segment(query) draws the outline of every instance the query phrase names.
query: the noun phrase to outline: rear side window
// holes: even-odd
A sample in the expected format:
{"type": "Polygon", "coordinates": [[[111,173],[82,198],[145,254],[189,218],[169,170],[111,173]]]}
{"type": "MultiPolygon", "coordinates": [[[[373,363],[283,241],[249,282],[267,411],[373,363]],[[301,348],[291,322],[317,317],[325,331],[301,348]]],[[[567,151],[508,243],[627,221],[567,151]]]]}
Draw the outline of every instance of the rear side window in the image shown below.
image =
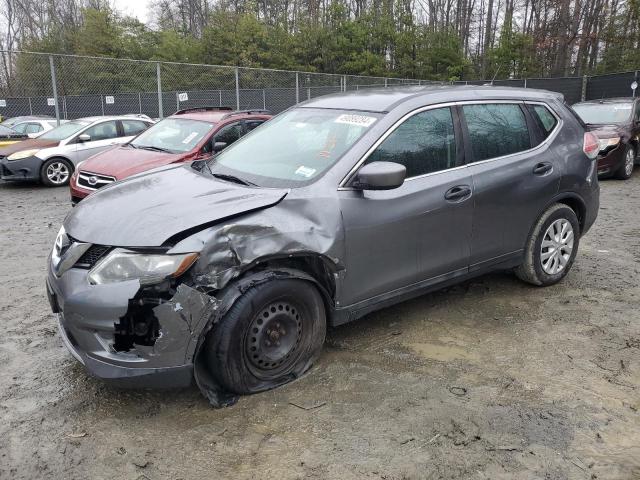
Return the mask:
{"type": "Polygon", "coordinates": [[[246,132],[247,133],[251,131],[260,125],[265,122],[262,120],[250,120],[245,122],[246,132]]]}
{"type": "Polygon", "coordinates": [[[122,120],[122,124],[124,133],[124,136],[133,136],[147,129],[148,125],[144,122],[136,120],[122,120]]]}
{"type": "Polygon", "coordinates": [[[557,124],[557,119],[545,106],[536,104],[527,104],[527,107],[533,118],[540,130],[544,140],[548,137],[554,129],[557,124]]]}
{"type": "Polygon", "coordinates": [[[456,166],[456,145],[453,120],[450,108],[438,108],[413,115],[394,130],[376,149],[367,159],[366,163],[377,161],[395,162],[404,165],[407,170],[407,178],[418,176],[443,170],[456,166]]]}
{"type": "Polygon", "coordinates": [[[242,127],[240,123],[236,123],[225,126],[215,135],[215,142],[223,142],[230,145],[240,138],[242,131],[242,127]]]}
{"type": "Polygon", "coordinates": [[[43,130],[43,128],[40,124],[36,123],[30,123],[28,124],[27,124],[25,132],[28,134],[37,133],[43,130]]]}
{"type": "Polygon", "coordinates": [[[464,105],[462,108],[468,129],[474,160],[479,161],[516,153],[530,149],[531,145],[530,136],[524,114],[519,105],[515,104],[474,104],[472,105],[464,105]]]}

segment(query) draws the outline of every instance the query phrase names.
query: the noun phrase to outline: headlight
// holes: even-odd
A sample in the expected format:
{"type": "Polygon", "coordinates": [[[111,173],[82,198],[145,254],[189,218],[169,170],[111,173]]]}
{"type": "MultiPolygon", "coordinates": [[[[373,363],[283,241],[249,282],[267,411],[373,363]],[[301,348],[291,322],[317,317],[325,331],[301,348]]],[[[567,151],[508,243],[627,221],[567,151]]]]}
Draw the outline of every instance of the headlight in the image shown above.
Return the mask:
{"type": "Polygon", "coordinates": [[[598,139],[599,149],[601,151],[605,150],[609,147],[610,147],[618,145],[621,139],[620,137],[616,137],[612,138],[598,139]]]}
{"type": "Polygon", "coordinates": [[[102,284],[119,282],[138,279],[141,285],[149,285],[158,283],[169,277],[177,277],[184,273],[195,261],[198,257],[198,253],[192,253],[172,255],[164,254],[144,254],[121,250],[115,250],[102,260],[89,272],[88,279],[91,284],[102,284]]]}
{"type": "Polygon", "coordinates": [[[40,149],[31,149],[27,150],[19,151],[9,155],[7,158],[9,161],[13,160],[17,160],[29,157],[34,155],[38,153],[40,149]]]}

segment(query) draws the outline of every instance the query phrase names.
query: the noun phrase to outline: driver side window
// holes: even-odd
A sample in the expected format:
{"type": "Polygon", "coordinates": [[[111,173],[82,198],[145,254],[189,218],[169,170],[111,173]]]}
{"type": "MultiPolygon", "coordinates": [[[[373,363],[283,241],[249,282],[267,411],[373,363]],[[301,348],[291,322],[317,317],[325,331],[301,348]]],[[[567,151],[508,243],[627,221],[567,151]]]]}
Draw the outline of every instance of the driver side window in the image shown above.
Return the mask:
{"type": "Polygon", "coordinates": [[[451,111],[448,107],[429,110],[413,115],[394,130],[376,149],[367,159],[365,163],[380,161],[394,162],[404,165],[407,170],[406,178],[422,175],[448,169],[456,166],[457,154],[453,120],[451,111]]]}

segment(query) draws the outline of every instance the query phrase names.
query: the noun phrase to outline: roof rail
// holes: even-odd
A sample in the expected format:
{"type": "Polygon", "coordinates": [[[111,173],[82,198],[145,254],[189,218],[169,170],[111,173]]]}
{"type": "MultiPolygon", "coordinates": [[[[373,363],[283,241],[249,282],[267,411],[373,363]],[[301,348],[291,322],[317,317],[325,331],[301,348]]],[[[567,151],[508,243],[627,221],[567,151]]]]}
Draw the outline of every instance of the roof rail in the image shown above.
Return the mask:
{"type": "Polygon", "coordinates": [[[261,114],[272,115],[272,112],[270,110],[262,109],[252,109],[250,110],[237,110],[227,114],[222,117],[221,120],[223,120],[232,116],[246,114],[261,114]]]}
{"type": "Polygon", "coordinates": [[[224,106],[202,106],[198,107],[195,107],[183,109],[177,111],[172,115],[178,115],[192,112],[205,111],[232,111],[233,109],[232,107],[224,106]]]}

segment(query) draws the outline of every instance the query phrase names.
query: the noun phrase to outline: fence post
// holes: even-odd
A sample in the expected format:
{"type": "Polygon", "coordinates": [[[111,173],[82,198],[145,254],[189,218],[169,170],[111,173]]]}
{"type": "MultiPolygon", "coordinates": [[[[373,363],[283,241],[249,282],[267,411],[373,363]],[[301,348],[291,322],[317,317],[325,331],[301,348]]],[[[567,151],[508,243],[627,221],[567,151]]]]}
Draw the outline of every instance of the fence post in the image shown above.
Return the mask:
{"type": "Polygon", "coordinates": [[[157,83],[158,105],[158,114],[159,118],[163,119],[163,100],[161,78],[161,67],[160,62],[156,62],[157,79],[157,83]]]}
{"type": "Polygon", "coordinates": [[[29,109],[30,115],[33,115],[32,101],[31,97],[28,97],[29,109]]]}
{"type": "Polygon", "coordinates": [[[263,105],[263,109],[266,110],[266,93],[265,88],[262,89],[263,105]]]}
{"type": "Polygon", "coordinates": [[[100,95],[101,103],[101,108],[102,116],[106,115],[105,114],[104,107],[104,98],[102,94],[100,95]]]}
{"type": "Polygon", "coordinates": [[[142,114],[142,107],[141,96],[141,92],[138,93],[139,107],[139,114],[142,114]]]}
{"type": "Polygon", "coordinates": [[[56,118],[58,127],[60,124],[60,114],[58,102],[57,83],[54,63],[53,56],[49,56],[50,69],[53,92],[55,107],[56,118]]]}
{"type": "Polygon", "coordinates": [[[176,111],[180,110],[180,106],[179,93],[178,91],[175,92],[176,98],[176,111]]]}
{"type": "Polygon", "coordinates": [[[388,80],[385,76],[384,83],[384,87],[387,88],[388,86],[388,80]]]}
{"type": "Polygon", "coordinates": [[[346,75],[343,75],[343,91],[346,92],[347,90],[347,79],[346,75]]]}
{"type": "Polygon", "coordinates": [[[586,95],[587,89],[588,79],[587,75],[584,75],[583,77],[581,95],[581,101],[585,101],[586,99],[586,95]]]}
{"type": "Polygon", "coordinates": [[[307,91],[307,99],[310,100],[311,98],[310,86],[309,88],[308,86],[307,91]]]}
{"type": "Polygon", "coordinates": [[[527,78],[524,78],[524,88],[527,88],[527,78]]]}
{"type": "Polygon", "coordinates": [[[296,95],[295,93],[296,104],[300,103],[299,94],[299,72],[296,71],[295,79],[296,95]]]}
{"type": "Polygon", "coordinates": [[[240,95],[239,74],[239,68],[235,66],[235,80],[236,100],[236,109],[240,111],[240,95]]]}

